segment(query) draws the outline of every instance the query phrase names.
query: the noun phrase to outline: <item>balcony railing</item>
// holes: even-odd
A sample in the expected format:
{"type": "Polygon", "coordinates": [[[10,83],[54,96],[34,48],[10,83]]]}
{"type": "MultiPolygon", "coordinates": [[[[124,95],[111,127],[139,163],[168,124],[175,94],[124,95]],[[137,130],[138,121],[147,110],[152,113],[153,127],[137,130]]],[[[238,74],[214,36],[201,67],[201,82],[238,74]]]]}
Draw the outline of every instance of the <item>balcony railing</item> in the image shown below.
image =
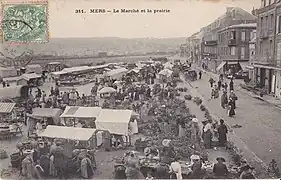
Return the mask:
{"type": "Polygon", "coordinates": [[[231,39],[229,40],[228,41],[228,45],[231,46],[236,46],[238,44],[236,39],[231,39]]]}
{"type": "Polygon", "coordinates": [[[204,44],[206,46],[214,46],[218,45],[218,44],[217,40],[214,40],[210,41],[205,41],[204,44]]]}

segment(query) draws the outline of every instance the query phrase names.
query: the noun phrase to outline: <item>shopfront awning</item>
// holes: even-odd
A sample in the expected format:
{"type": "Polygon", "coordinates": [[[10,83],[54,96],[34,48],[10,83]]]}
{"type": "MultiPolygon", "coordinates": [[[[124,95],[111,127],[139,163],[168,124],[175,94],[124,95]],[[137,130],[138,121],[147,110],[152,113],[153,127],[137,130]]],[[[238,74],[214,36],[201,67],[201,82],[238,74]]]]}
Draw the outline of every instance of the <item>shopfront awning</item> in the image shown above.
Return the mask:
{"type": "Polygon", "coordinates": [[[239,62],[240,65],[243,71],[250,70],[246,67],[249,66],[249,62],[239,62]]]}
{"type": "Polygon", "coordinates": [[[221,67],[222,69],[223,67],[226,63],[225,61],[221,62],[220,64],[216,69],[216,71],[220,71],[221,67]]]}

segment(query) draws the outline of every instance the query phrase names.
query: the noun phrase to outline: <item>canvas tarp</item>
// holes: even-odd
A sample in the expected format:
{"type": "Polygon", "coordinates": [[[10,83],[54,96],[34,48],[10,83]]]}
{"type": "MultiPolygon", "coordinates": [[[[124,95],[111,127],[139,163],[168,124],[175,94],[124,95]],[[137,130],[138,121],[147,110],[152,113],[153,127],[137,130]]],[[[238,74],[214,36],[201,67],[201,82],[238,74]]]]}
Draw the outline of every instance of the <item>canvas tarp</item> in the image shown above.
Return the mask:
{"type": "Polygon", "coordinates": [[[88,128],[67,127],[63,126],[57,126],[49,125],[45,130],[45,131],[40,134],[39,133],[39,137],[56,138],[66,139],[73,140],[83,141],[87,141],[92,137],[93,137],[96,131],[96,129],[88,128]]]}
{"type": "Polygon", "coordinates": [[[41,66],[38,64],[32,64],[28,65],[25,67],[26,71],[26,73],[33,73],[31,72],[38,74],[42,74],[43,70],[41,66]]]}
{"type": "Polygon", "coordinates": [[[131,118],[132,114],[132,110],[125,110],[107,109],[102,109],[99,116],[97,118],[95,122],[96,124],[96,128],[102,130],[106,130],[110,132],[110,133],[122,135],[128,135],[128,130],[129,122],[131,118]]]}
{"type": "Polygon", "coordinates": [[[101,111],[101,107],[89,107],[71,106],[67,106],[65,109],[65,110],[61,116],[59,117],[64,118],[94,118],[98,117],[101,111]]]}

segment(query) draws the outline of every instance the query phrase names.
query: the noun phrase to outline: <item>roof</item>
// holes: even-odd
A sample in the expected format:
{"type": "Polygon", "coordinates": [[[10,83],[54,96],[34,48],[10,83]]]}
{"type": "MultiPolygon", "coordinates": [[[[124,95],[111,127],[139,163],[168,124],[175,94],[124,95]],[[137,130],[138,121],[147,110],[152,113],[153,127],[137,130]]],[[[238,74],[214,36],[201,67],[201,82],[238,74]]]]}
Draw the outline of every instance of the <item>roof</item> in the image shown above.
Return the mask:
{"type": "Polygon", "coordinates": [[[116,92],[116,89],[115,89],[111,87],[105,87],[103,88],[98,91],[98,93],[103,94],[108,93],[112,93],[116,92]]]}
{"type": "Polygon", "coordinates": [[[76,66],[78,67],[65,68],[62,70],[63,72],[70,73],[82,71],[93,69],[91,67],[87,66],[76,66]]]}
{"type": "Polygon", "coordinates": [[[108,72],[107,73],[108,76],[112,76],[116,75],[120,73],[123,73],[129,71],[125,68],[118,68],[120,69],[115,69],[108,72]]]}
{"type": "Polygon", "coordinates": [[[31,115],[35,117],[58,117],[62,112],[62,110],[61,109],[53,108],[35,108],[32,110],[32,114],[31,115]]]}
{"type": "Polygon", "coordinates": [[[257,23],[249,23],[247,24],[239,24],[230,26],[227,28],[256,28],[257,27],[257,23]]]}
{"type": "Polygon", "coordinates": [[[67,106],[65,109],[65,110],[61,116],[59,117],[66,118],[94,118],[98,117],[101,111],[101,107],[88,107],[72,106],[67,106]]]}
{"type": "Polygon", "coordinates": [[[257,23],[250,23],[246,24],[242,24],[232,25],[227,27],[220,30],[218,31],[220,32],[228,29],[241,28],[256,28],[257,27],[257,23]]]}
{"type": "Polygon", "coordinates": [[[92,66],[89,68],[94,69],[99,69],[106,68],[110,65],[109,64],[106,64],[102,65],[92,66]]]}
{"type": "Polygon", "coordinates": [[[96,121],[97,122],[104,122],[121,123],[129,123],[130,119],[132,115],[132,110],[125,110],[107,109],[101,109],[100,115],[98,117],[96,121]]]}
{"type": "Polygon", "coordinates": [[[30,64],[25,67],[26,68],[36,68],[40,67],[41,69],[41,65],[37,64],[30,64]]]}
{"type": "Polygon", "coordinates": [[[0,88],[0,98],[13,98],[20,97],[21,95],[21,88],[24,86],[20,85],[17,85],[19,86],[13,86],[2,88],[0,88]]]}
{"type": "Polygon", "coordinates": [[[22,74],[21,77],[23,79],[28,80],[32,79],[41,78],[41,75],[34,73],[25,73],[27,74],[22,74]]]}
{"type": "Polygon", "coordinates": [[[63,71],[58,71],[56,72],[51,72],[52,75],[58,75],[67,74],[67,72],[63,71]]]}
{"type": "Polygon", "coordinates": [[[16,104],[17,103],[0,103],[0,113],[11,113],[16,104]]]}
{"type": "Polygon", "coordinates": [[[58,126],[48,125],[44,132],[38,135],[41,137],[56,138],[60,138],[65,139],[83,141],[87,141],[95,134],[96,130],[97,129],[87,128],[68,127],[62,126],[58,126]]]}
{"type": "Polygon", "coordinates": [[[102,130],[106,130],[110,132],[111,133],[115,134],[128,135],[128,130],[129,122],[131,118],[133,110],[126,110],[106,109],[102,109],[99,116],[97,118],[95,122],[96,124],[96,128],[102,130]]]}
{"type": "Polygon", "coordinates": [[[58,65],[62,63],[59,62],[52,62],[48,63],[48,65],[58,65]]]}

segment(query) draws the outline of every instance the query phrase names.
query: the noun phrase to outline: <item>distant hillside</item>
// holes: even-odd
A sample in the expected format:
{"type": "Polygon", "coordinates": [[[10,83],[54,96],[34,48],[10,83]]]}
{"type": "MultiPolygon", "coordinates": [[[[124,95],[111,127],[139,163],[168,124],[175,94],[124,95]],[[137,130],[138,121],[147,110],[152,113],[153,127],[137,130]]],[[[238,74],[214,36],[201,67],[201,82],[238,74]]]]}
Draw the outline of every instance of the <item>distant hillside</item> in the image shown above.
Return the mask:
{"type": "Polygon", "coordinates": [[[138,54],[138,53],[161,52],[173,52],[179,49],[180,44],[185,43],[185,38],[167,38],[163,39],[151,38],[140,38],[130,39],[114,37],[104,37],[100,38],[57,38],[51,39],[49,43],[41,44],[34,44],[29,46],[34,50],[35,54],[54,55],[96,55],[100,52],[106,52],[114,55],[121,54],[134,53],[138,54]]]}

